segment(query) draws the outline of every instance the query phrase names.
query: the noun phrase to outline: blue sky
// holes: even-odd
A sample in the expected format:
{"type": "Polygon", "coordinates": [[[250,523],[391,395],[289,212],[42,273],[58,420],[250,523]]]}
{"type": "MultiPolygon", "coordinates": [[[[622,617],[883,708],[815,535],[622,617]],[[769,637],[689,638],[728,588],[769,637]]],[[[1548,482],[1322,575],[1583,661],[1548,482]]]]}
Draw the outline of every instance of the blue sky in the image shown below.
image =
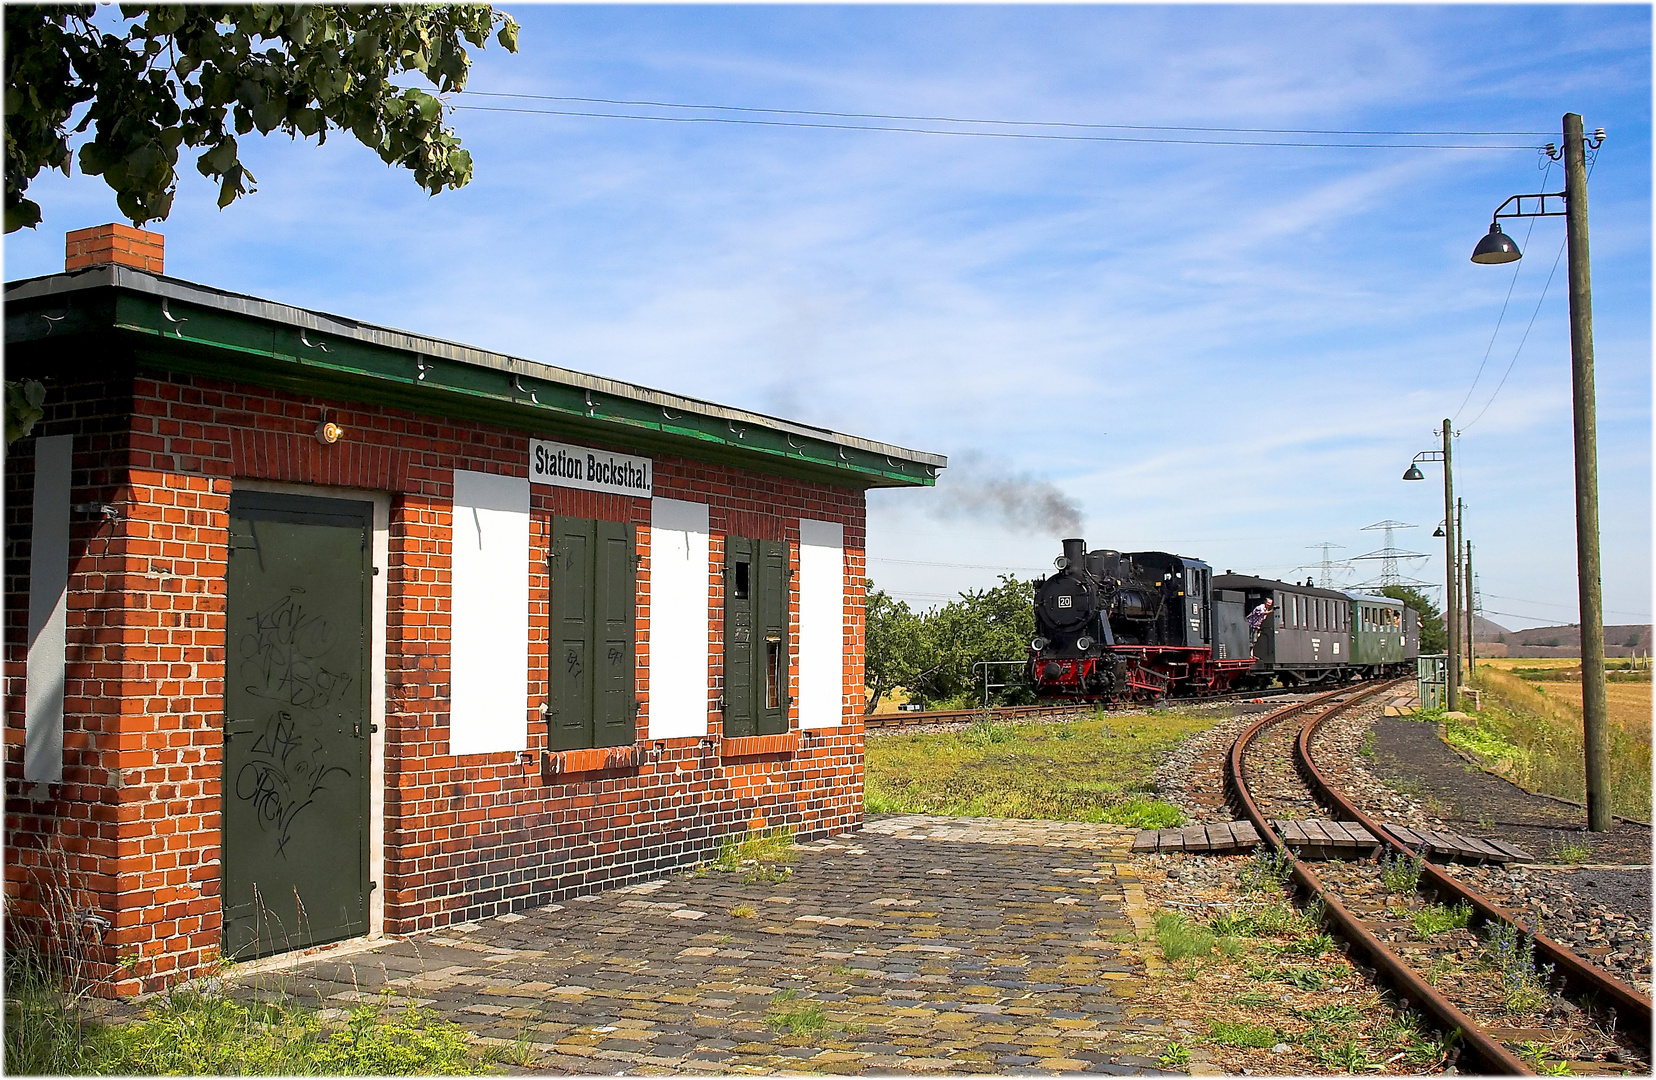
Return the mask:
{"type": "MultiPolygon", "coordinates": [[[[165,232],[171,275],[780,415],[952,457],[936,491],[871,492],[869,553],[875,582],[921,607],[1051,563],[1071,509],[1091,547],[1174,550],[1228,569],[1303,579],[1328,540],[1340,559],[1383,547],[1369,523],[1399,518],[1398,547],[1432,554],[1404,572],[1441,581],[1442,483],[1399,480],[1414,453],[1436,447],[1443,417],[1457,418],[1456,475],[1487,613],[1510,628],[1576,619],[1567,305],[1563,264],[1542,294],[1564,238],[1560,219],[1509,224],[1527,256],[1513,267],[1476,267],[1467,256],[1506,196],[1563,186],[1534,146],[1556,140],[1566,110],[1607,131],[1590,183],[1606,623],[1651,619],[1651,9],[1647,6],[1066,6],[507,7],[522,24],[520,53],[476,52],[471,91],[840,112],[1177,127],[1553,133],[1487,138],[1328,136],[1324,141],[1500,143],[1511,150],[1346,149],[1035,140],[457,111],[452,118],[477,164],[471,186],[432,199],[341,133],[319,149],[280,138],[242,141],[260,190],[223,211],[189,168],[165,232]]],[[[62,232],[120,218],[100,179],[50,174],[31,187],[46,221],[4,244],[8,280],[62,269],[62,232]]],[[[467,94],[454,104],[767,119],[787,117],[493,99],[467,94]]],[[[1309,136],[1000,127],[991,130],[1309,142],[1309,136]]],[[[1346,582],[1377,575],[1378,563],[1358,563],[1346,582]]]]}

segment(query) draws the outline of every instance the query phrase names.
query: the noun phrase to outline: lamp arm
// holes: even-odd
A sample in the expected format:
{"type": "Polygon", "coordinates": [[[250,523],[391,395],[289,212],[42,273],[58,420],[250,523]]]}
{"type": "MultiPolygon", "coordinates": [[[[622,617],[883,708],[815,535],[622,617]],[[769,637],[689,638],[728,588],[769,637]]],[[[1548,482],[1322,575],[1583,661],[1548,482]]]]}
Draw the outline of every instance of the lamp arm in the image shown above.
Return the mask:
{"type": "Polygon", "coordinates": [[[1566,211],[1562,206],[1566,193],[1561,191],[1549,193],[1522,194],[1512,196],[1498,207],[1492,217],[1492,222],[1504,218],[1525,218],[1534,217],[1565,216],[1566,211]],[[1538,209],[1526,213],[1523,200],[1538,200],[1538,209]],[[1562,202],[1559,210],[1547,210],[1547,199],[1556,199],[1562,202]],[[1508,212],[1507,207],[1515,205],[1516,209],[1508,212]]]}

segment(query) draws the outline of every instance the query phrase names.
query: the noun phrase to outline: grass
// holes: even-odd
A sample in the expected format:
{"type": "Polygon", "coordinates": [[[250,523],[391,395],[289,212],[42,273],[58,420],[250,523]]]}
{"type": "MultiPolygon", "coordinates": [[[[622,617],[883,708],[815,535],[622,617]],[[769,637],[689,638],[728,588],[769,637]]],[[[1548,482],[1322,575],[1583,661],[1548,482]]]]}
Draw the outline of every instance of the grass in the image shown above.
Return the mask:
{"type": "Polygon", "coordinates": [[[1101,815],[1102,822],[1144,829],[1160,829],[1181,825],[1184,820],[1183,812],[1177,807],[1162,800],[1145,797],[1131,797],[1106,808],[1101,815]]]}
{"type": "Polygon", "coordinates": [[[1411,920],[1416,933],[1424,939],[1429,939],[1448,930],[1468,927],[1472,911],[1471,904],[1463,900],[1451,907],[1438,904],[1428,904],[1415,912],[1411,920]]]}
{"type": "Polygon", "coordinates": [[[1586,839],[1557,833],[1548,844],[1545,856],[1555,862],[1578,865],[1586,863],[1591,858],[1592,850],[1591,845],[1586,839]]]}
{"type": "Polygon", "coordinates": [[[1217,1045],[1241,1048],[1269,1048],[1282,1041],[1277,1031],[1269,1026],[1219,1020],[1210,1021],[1209,1041],[1217,1045]]]}
{"type": "Polygon", "coordinates": [[[1168,961],[1175,962],[1190,957],[1205,957],[1211,954],[1216,942],[1215,934],[1205,928],[1192,922],[1186,915],[1166,911],[1158,916],[1155,923],[1155,933],[1157,942],[1168,961]]]}
{"type": "Polygon", "coordinates": [[[801,1001],[799,990],[786,990],[779,993],[772,999],[765,1023],[773,1030],[791,1034],[808,1033],[820,1030],[827,1026],[827,1017],[820,1004],[814,1001],[801,1001]]]}
{"type": "Polygon", "coordinates": [[[714,872],[740,874],[746,882],[774,882],[784,880],[792,874],[792,868],[788,864],[798,856],[791,831],[784,829],[767,829],[747,832],[727,838],[721,842],[719,853],[705,868],[714,872]]]}
{"type": "Polygon", "coordinates": [[[914,813],[1128,824],[1142,829],[1175,824],[1176,808],[1148,797],[1153,792],[1149,779],[1157,763],[1184,738],[1210,727],[1218,718],[1214,713],[1196,714],[1174,709],[1138,714],[1114,714],[1060,724],[977,723],[962,731],[881,735],[866,740],[865,809],[872,813],[914,813]]]}
{"type": "Polygon", "coordinates": [[[26,1075],[476,1075],[493,1071],[493,1056],[478,1051],[461,1028],[412,1003],[397,1007],[389,995],[354,1008],[344,1023],[326,1024],[314,1013],[288,1002],[250,1004],[214,994],[180,990],[163,995],[135,1022],[116,1025],[87,1020],[58,980],[28,950],[12,950],[7,956],[5,1072],[26,1075]]]}
{"type": "Polygon", "coordinates": [[[1247,910],[1226,912],[1214,917],[1210,925],[1214,933],[1221,936],[1279,937],[1316,929],[1316,925],[1305,915],[1286,902],[1278,902],[1247,910]]]}
{"type": "MultiPolygon", "coordinates": [[[[1479,662],[1473,684],[1485,692],[1485,708],[1473,723],[1450,725],[1449,740],[1479,759],[1485,767],[1529,789],[1577,801],[1585,798],[1580,685],[1569,680],[1569,669],[1525,659],[1523,668],[1513,671],[1497,662],[1479,662]],[[1528,679],[1529,674],[1547,675],[1546,679],[1528,679]]],[[[1636,682],[1614,682],[1606,689],[1609,708],[1607,768],[1610,802],[1617,813],[1643,820],[1651,819],[1651,684],[1643,679],[1636,682]]],[[[1573,661],[1576,674],[1579,679],[1579,661],[1573,661]]]]}

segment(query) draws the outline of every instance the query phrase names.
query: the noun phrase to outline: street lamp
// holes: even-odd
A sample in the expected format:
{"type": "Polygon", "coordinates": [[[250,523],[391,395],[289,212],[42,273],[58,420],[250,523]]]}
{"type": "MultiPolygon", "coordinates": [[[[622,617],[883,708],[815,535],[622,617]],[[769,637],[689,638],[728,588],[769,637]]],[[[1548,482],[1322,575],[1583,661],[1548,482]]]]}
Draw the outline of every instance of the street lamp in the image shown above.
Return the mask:
{"type": "Polygon", "coordinates": [[[1581,635],[1584,741],[1588,824],[1591,831],[1606,831],[1613,827],[1607,784],[1607,713],[1603,631],[1596,461],[1596,430],[1585,152],[1603,144],[1605,134],[1602,127],[1586,137],[1580,114],[1563,115],[1563,152],[1549,144],[1547,151],[1552,160],[1564,159],[1565,188],[1562,192],[1512,196],[1496,210],[1490,232],[1477,244],[1471,260],[1481,263],[1507,263],[1522,257],[1516,246],[1499,231],[1499,218],[1565,216],[1566,222],[1572,367],[1579,612],[1581,635]],[[1533,209],[1525,210],[1525,200],[1534,200],[1533,209]]]}
{"type": "Polygon", "coordinates": [[[1424,451],[1416,454],[1403,477],[1404,481],[1423,480],[1425,475],[1418,469],[1418,462],[1442,461],[1444,474],[1445,524],[1432,535],[1445,537],[1446,564],[1445,621],[1448,636],[1448,649],[1446,705],[1448,711],[1456,711],[1458,706],[1460,645],[1459,636],[1457,573],[1459,563],[1453,513],[1454,507],[1452,474],[1451,421],[1445,418],[1442,427],[1443,449],[1439,451],[1424,451]]]}

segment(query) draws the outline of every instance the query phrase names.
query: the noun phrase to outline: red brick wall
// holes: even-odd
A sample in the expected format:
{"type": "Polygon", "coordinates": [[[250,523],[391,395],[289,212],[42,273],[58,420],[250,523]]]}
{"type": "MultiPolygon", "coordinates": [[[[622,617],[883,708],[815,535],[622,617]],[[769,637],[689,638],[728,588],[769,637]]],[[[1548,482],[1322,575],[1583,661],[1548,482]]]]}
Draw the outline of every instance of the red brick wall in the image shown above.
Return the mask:
{"type": "MultiPolygon", "coordinates": [[[[649,740],[649,502],[532,484],[529,679],[530,754],[448,754],[451,500],[455,468],[527,476],[528,435],[518,431],[257,389],[232,382],[141,373],[113,400],[93,385],[64,396],[40,431],[52,435],[82,424],[91,434],[76,446],[76,502],[105,498],[127,511],[106,545],[78,524],[72,546],[68,765],[63,786],[45,803],[27,801],[20,788],[27,552],[28,454],[21,450],[8,462],[7,579],[7,832],[12,851],[31,851],[54,833],[88,883],[86,904],[116,923],[105,943],[141,960],[119,989],[151,989],[211,958],[219,941],[218,861],[222,732],[225,549],[229,492],[241,477],[391,492],[386,626],[385,861],[380,880],[388,933],[403,933],[479,918],[652,874],[707,856],[722,837],[754,824],[791,828],[801,837],[840,831],[859,822],[862,814],[861,623],[864,510],[863,493],[655,454],[655,494],[710,505],[712,565],[721,564],[724,532],[788,541],[797,567],[799,516],[838,522],[845,528],[848,663],[845,726],[808,732],[796,751],[722,760],[715,712],[706,739],[649,740]],[[543,774],[544,727],[537,710],[547,694],[548,538],[553,513],[638,524],[639,763],[596,773],[543,774]],[[324,416],[346,428],[342,442],[324,447],[313,435],[324,416]]],[[[713,639],[709,703],[721,689],[722,580],[709,570],[709,602],[713,639]]],[[[7,860],[7,897],[26,899],[29,855],[7,860]]],[[[797,580],[789,606],[797,628],[797,580]]]]}

